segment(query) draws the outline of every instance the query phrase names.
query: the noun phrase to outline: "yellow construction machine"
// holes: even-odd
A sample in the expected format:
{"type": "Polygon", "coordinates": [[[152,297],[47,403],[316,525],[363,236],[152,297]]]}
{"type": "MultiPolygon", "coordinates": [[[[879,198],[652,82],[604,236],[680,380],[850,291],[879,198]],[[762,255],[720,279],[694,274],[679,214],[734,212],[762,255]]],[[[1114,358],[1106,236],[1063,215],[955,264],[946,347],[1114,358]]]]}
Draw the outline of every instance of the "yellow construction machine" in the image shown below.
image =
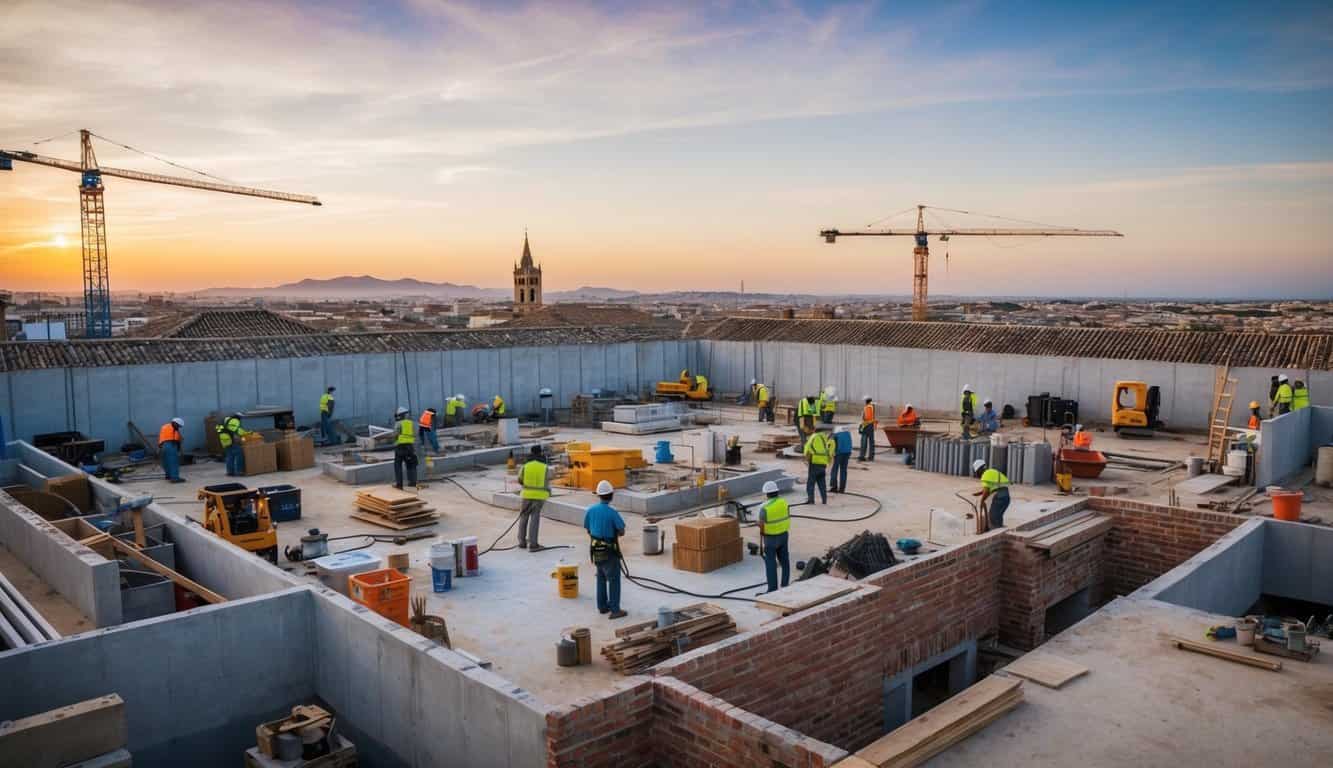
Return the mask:
{"type": "Polygon", "coordinates": [[[701,374],[692,376],[689,369],[681,370],[680,378],[676,381],[661,381],[656,384],[655,396],[660,400],[685,400],[704,401],[711,400],[713,396],[707,378],[701,374]]]}
{"type": "Polygon", "coordinates": [[[251,490],[238,482],[203,487],[198,493],[198,498],[204,502],[204,528],[241,548],[261,556],[276,564],[277,560],[277,534],[270,515],[267,497],[258,490],[251,490]]]}
{"type": "Polygon", "coordinates": [[[1155,431],[1164,425],[1159,419],[1160,399],[1160,388],[1140,381],[1116,381],[1112,402],[1112,425],[1115,433],[1126,436],[1152,437],[1155,431]]]}

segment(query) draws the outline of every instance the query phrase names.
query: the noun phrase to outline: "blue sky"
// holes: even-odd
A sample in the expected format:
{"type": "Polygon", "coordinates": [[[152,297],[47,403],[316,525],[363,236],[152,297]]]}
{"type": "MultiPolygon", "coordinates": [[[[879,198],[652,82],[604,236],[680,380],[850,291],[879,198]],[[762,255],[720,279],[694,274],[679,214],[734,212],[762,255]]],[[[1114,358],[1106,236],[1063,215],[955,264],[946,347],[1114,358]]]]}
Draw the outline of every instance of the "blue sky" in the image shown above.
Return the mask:
{"type": "MultiPolygon", "coordinates": [[[[386,2],[370,4],[107,3],[92,7],[52,0],[0,9],[1,148],[30,148],[25,142],[83,127],[236,180],[321,195],[327,206],[314,211],[124,183],[108,188],[113,288],[180,289],[364,273],[502,286],[527,226],[553,289],[597,284],[649,290],[698,288],[909,293],[910,242],[896,240],[819,242],[820,227],[856,228],[918,202],[1071,226],[1119,229],[1124,240],[960,241],[932,247],[932,293],[1333,296],[1333,7],[1326,3],[719,3],[715,4],[386,2]]],[[[22,168],[0,178],[0,264],[10,288],[77,289],[77,211],[69,180],[56,171],[22,168]]],[[[104,147],[101,162],[167,171],[146,159],[104,147]]],[[[41,145],[49,155],[77,156],[72,138],[41,145]]],[[[987,220],[940,213],[942,223],[977,226],[987,220]]]]}

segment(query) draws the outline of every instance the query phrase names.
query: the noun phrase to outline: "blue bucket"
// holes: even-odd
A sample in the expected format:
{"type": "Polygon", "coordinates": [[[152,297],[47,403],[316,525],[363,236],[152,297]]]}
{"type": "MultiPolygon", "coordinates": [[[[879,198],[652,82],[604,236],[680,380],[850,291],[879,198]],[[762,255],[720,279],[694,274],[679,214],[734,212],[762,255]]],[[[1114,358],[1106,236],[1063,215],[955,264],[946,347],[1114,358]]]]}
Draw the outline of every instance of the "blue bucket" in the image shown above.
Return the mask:
{"type": "Polygon", "coordinates": [[[432,579],[433,591],[437,593],[441,593],[449,591],[452,585],[453,569],[445,569],[443,570],[432,567],[432,579]]]}
{"type": "Polygon", "coordinates": [[[655,463],[666,464],[673,463],[674,458],[670,451],[670,444],[669,440],[661,440],[656,443],[655,463]]]}

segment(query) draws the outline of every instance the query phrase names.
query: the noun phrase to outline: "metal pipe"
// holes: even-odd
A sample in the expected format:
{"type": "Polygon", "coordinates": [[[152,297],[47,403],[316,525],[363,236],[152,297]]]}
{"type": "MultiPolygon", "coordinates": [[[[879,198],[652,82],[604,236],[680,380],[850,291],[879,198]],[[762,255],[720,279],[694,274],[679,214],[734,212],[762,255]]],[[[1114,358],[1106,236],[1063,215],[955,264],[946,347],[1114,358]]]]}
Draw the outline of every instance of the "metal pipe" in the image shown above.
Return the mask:
{"type": "Polygon", "coordinates": [[[42,634],[48,639],[60,639],[62,636],[46,619],[14,586],[4,575],[0,572],[0,592],[7,592],[42,634]]]}

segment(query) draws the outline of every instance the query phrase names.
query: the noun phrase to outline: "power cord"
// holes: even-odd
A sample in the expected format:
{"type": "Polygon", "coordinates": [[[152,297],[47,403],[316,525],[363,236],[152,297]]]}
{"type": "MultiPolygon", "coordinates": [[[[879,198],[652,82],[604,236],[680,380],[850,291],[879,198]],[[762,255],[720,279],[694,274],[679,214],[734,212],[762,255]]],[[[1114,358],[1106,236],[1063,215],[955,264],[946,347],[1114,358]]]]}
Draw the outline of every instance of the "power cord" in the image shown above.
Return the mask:
{"type": "MultiPolygon", "coordinates": [[[[518,549],[518,545],[513,545],[506,547],[498,547],[499,542],[515,527],[521,516],[521,511],[503,532],[485,549],[479,552],[478,557],[493,551],[497,552],[508,551],[518,549]]],[[[476,496],[467,488],[449,476],[442,476],[436,479],[445,480],[460,489],[470,498],[478,503],[508,511],[513,511],[508,508],[480,498],[476,496]]],[[[572,548],[572,545],[557,545],[555,546],[539,546],[538,551],[572,548]]]]}

